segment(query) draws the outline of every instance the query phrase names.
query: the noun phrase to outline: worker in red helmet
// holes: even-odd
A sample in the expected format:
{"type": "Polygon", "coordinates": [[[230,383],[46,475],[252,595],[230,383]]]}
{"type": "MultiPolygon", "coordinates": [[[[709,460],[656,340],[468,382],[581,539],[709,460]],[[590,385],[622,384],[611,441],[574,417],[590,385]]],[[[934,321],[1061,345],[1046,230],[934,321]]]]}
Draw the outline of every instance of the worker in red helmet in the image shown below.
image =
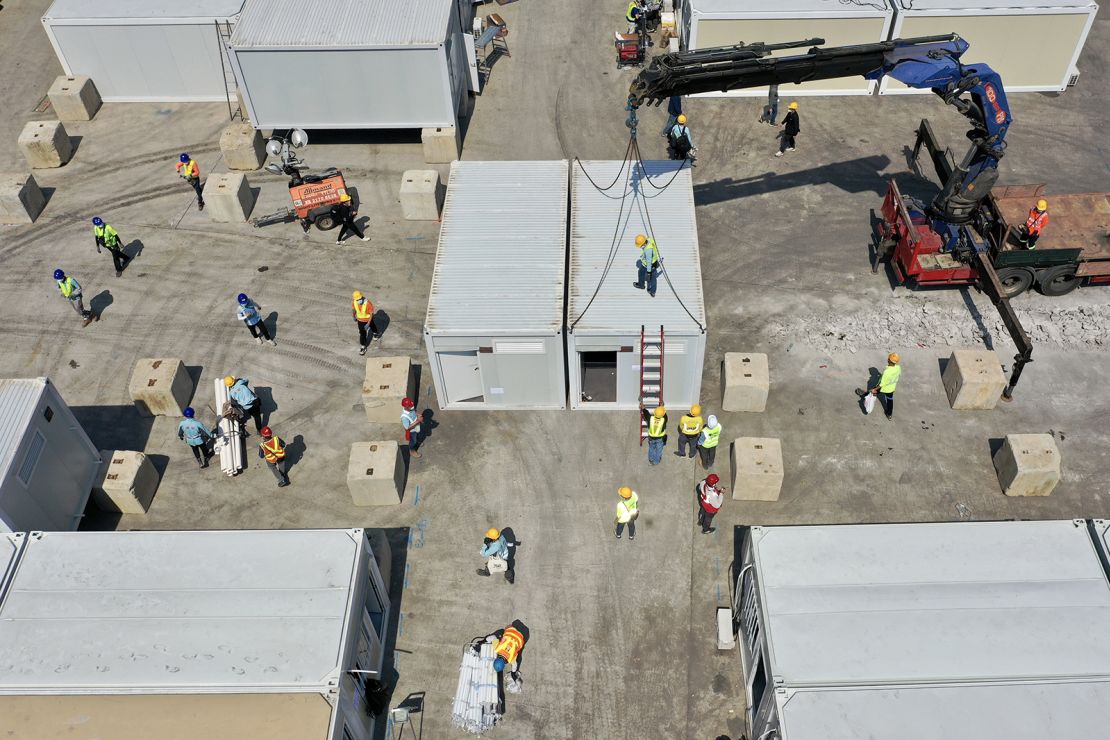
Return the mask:
{"type": "Polygon", "coordinates": [[[419,459],[422,455],[417,451],[421,441],[420,415],[416,412],[414,400],[405,396],[401,403],[402,409],[401,422],[411,458],[419,459]]]}
{"type": "Polygon", "coordinates": [[[716,530],[711,526],[712,520],[723,504],[725,487],[720,485],[719,475],[710,474],[702,481],[698,483],[696,487],[700,505],[698,519],[698,523],[701,527],[701,533],[706,534],[716,530]]]}
{"type": "Polygon", "coordinates": [[[286,444],[274,434],[268,425],[260,430],[262,441],[259,446],[259,456],[265,459],[267,465],[278,481],[278,487],[284,487],[289,485],[286,466],[286,444]]]}

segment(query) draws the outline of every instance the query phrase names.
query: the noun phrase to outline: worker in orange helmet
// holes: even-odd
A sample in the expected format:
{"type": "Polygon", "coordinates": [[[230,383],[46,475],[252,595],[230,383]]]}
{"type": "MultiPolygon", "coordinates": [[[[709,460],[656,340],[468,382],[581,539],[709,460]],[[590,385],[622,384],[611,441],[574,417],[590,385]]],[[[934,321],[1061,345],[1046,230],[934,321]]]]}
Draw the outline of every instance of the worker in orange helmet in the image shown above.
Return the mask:
{"type": "Polygon", "coordinates": [[[1019,228],[1018,238],[1026,250],[1034,249],[1042,231],[1047,225],[1049,221],[1048,204],[1045,199],[1040,199],[1030,211],[1026,223],[1019,228]]]}
{"type": "Polygon", "coordinates": [[[369,237],[364,234],[355,221],[357,214],[353,207],[351,196],[344,192],[339,198],[339,202],[331,207],[331,214],[336,221],[341,224],[340,231],[336,240],[336,244],[340,244],[349,232],[354,234],[363,241],[370,241],[369,237]]]}
{"type": "Polygon", "coordinates": [[[887,420],[892,420],[894,404],[894,395],[902,370],[900,363],[900,357],[898,353],[889,353],[886,367],[881,374],[876,384],[865,391],[857,388],[856,392],[861,398],[869,393],[876,396],[883,406],[887,420]]]}

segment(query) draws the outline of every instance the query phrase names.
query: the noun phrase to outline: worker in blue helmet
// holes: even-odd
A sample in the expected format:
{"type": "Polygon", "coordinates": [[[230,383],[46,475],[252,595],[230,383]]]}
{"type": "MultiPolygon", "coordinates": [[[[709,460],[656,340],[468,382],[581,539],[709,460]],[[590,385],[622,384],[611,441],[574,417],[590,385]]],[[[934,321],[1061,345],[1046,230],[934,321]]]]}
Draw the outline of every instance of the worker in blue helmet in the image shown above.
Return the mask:
{"type": "Polygon", "coordinates": [[[208,460],[210,456],[209,446],[213,439],[213,435],[210,430],[195,419],[195,410],[191,407],[186,407],[183,411],[184,419],[179,425],[177,434],[179,439],[184,440],[191,448],[195,458],[202,469],[208,467],[208,460]]]}
{"type": "Polygon", "coordinates": [[[198,209],[203,211],[205,204],[203,198],[203,187],[201,181],[201,176],[199,165],[192,159],[188,153],[181,153],[176,168],[178,175],[184,179],[193,188],[196,193],[198,201],[198,209]]]}
{"type": "Polygon", "coordinates": [[[117,277],[121,276],[123,270],[131,258],[124,253],[122,240],[114,227],[106,223],[100,216],[94,216],[92,220],[94,237],[97,253],[101,253],[102,248],[107,249],[112,258],[117,277]]]}
{"type": "Polygon", "coordinates": [[[53,276],[62,297],[68,300],[83,322],[83,326],[86,326],[96,318],[94,314],[83,305],[83,295],[81,286],[75,278],[67,275],[61,268],[54,270],[53,276]]]}
{"type": "Polygon", "coordinates": [[[529,629],[519,620],[514,620],[509,626],[491,633],[474,645],[475,649],[480,651],[482,642],[491,644],[495,655],[493,666],[494,670],[500,673],[507,668],[511,679],[515,682],[520,682],[519,670],[521,659],[521,653],[529,637],[529,629]]]}
{"type": "Polygon", "coordinates": [[[260,310],[261,306],[248,297],[244,292],[237,295],[238,309],[236,317],[244,323],[258,344],[262,344],[264,340],[276,347],[276,343],[272,338],[261,316],[260,310]]]}

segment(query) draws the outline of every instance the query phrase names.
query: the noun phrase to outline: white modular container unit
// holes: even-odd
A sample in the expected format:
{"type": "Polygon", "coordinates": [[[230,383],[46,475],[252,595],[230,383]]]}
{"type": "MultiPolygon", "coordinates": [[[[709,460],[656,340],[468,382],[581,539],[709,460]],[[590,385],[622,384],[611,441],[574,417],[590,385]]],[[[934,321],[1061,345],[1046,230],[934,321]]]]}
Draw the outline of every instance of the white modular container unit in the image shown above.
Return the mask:
{"type": "MultiPolygon", "coordinates": [[[[1091,0],[890,0],[896,11],[891,38],[902,38],[955,32],[968,41],[970,48],[963,56],[964,63],[984,63],[1000,74],[1007,93],[1024,92],[1063,92],[1078,73],[1078,61],[1099,7],[1091,0]]],[[[884,78],[879,94],[926,93],[930,91],[909,88],[896,80],[884,78]]]]}
{"type": "Polygon", "coordinates": [[[690,167],[680,162],[653,161],[630,165],[617,161],[575,162],[572,173],[569,278],[567,310],[567,356],[571,407],[577,409],[637,409],[640,398],[641,326],[649,339],[658,339],[661,325],[664,332],[663,394],[665,406],[683,410],[699,402],[706,338],[706,321],[695,208],[690,167]],[[640,250],[635,244],[637,234],[654,235],[666,273],[659,275],[656,297],[634,287],[640,250]]]}
{"type": "Polygon", "coordinates": [[[367,533],[361,529],[341,530],[193,531],[30,533],[17,557],[7,591],[0,598],[0,664],[11,667],[0,674],[0,716],[9,735],[24,738],[97,737],[118,740],[194,740],[198,738],[267,738],[271,740],[371,740],[375,721],[367,712],[366,680],[381,678],[390,603],[367,533]]]}
{"type": "Polygon", "coordinates": [[[975,738],[981,740],[1052,737],[1096,737],[1105,731],[1105,708],[1110,692],[1110,590],[1106,570],[1086,521],[1046,521],[781,527],[754,527],[742,533],[734,604],[753,736],[803,740],[975,738]]]}
{"type": "MultiPolygon", "coordinates": [[[[690,50],[757,42],[778,43],[822,37],[830,47],[886,41],[893,23],[893,12],[885,1],[847,2],[839,0],[706,0],[687,0],[681,7],[680,31],[683,49],[690,50]]],[[[859,77],[843,77],[780,87],[780,96],[869,94],[874,92],[876,83],[859,77]]],[[[766,96],[767,86],[727,92],[704,93],[709,97],[732,96],[766,96]]],[[[775,52],[774,56],[799,54],[806,51],[805,47],[775,52]]]]}
{"type": "Polygon", "coordinates": [[[457,113],[468,95],[469,61],[462,36],[465,29],[456,0],[248,0],[229,44],[238,87],[255,128],[402,129],[455,126],[457,113]]]}
{"type": "Polygon", "coordinates": [[[102,461],[101,456],[49,379],[0,379],[0,532],[39,530],[69,531],[78,529],[102,461]]]}
{"type": "Polygon", "coordinates": [[[424,330],[429,364],[441,409],[565,409],[566,393],[563,341],[563,308],[569,178],[567,161],[455,162],[451,168],[424,330]]]}
{"type": "Polygon", "coordinates": [[[102,99],[107,102],[207,102],[227,100],[229,80],[225,80],[223,53],[217,27],[234,24],[244,0],[55,0],[41,19],[65,74],[91,77],[102,99]]]}

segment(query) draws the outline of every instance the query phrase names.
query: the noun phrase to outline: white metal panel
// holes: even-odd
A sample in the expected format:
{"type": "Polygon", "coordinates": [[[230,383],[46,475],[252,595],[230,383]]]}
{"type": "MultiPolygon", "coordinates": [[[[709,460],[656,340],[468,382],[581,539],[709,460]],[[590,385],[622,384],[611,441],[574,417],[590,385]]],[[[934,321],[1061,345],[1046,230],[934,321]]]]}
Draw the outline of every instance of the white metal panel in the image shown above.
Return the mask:
{"type": "Polygon", "coordinates": [[[436,46],[444,42],[454,4],[452,0],[247,0],[231,40],[232,48],[348,48],[357,49],[400,46],[436,46]]]}
{"type": "Polygon", "coordinates": [[[570,264],[567,319],[569,329],[574,333],[614,333],[639,335],[641,324],[656,334],[661,324],[668,335],[701,334],[706,324],[695,209],[690,168],[678,162],[647,162],[623,168],[619,161],[590,161],[574,164],[571,207],[570,264]],[[635,244],[637,234],[654,235],[667,276],[660,275],[655,298],[632,286],[637,278],[636,262],[640,251],[635,244]],[[590,180],[603,188],[614,182],[613,188],[601,193],[590,180]]]}
{"type": "Polygon", "coordinates": [[[444,351],[435,353],[435,360],[439,363],[444,385],[444,402],[449,403],[456,403],[484,397],[484,385],[477,351],[444,351]]]}
{"type": "MultiPolygon", "coordinates": [[[[881,16],[889,12],[885,0],[858,0],[846,2],[842,0],[777,0],[773,3],[769,3],[765,0],[687,0],[693,12],[698,14],[725,17],[736,17],[751,16],[761,18],[784,17],[826,17],[881,16]]],[[[810,36],[821,34],[816,32],[810,36]]]]}
{"type": "Polygon", "coordinates": [[[0,665],[14,668],[0,672],[0,694],[45,693],[324,691],[337,674],[350,605],[349,601],[365,540],[362,530],[35,533],[29,538],[5,601],[0,606],[0,665]]]}
{"type": "Polygon", "coordinates": [[[967,10],[976,11],[987,9],[1002,11],[1023,8],[1037,8],[1037,13],[1052,8],[1082,8],[1097,9],[1098,5],[1090,0],[890,0],[897,11],[967,10]]]}
{"type": "Polygon", "coordinates": [[[45,391],[47,378],[36,379],[0,379],[0,481],[5,480],[12,467],[31,419],[45,391]]]}
{"type": "Polygon", "coordinates": [[[150,23],[191,23],[202,20],[212,23],[214,19],[233,19],[241,10],[244,0],[190,0],[186,3],[179,0],[54,0],[43,17],[43,22],[50,24],[64,24],[72,22],[91,25],[128,25],[150,23]]]}
{"type": "Polygon", "coordinates": [[[1110,620],[1110,587],[1083,522],[1055,521],[754,528],[753,540],[773,676],[787,687],[953,682],[1110,675],[1110,633],[1104,627],[1110,620]]]}
{"type": "Polygon", "coordinates": [[[0,609],[6,597],[11,578],[14,572],[18,556],[22,548],[26,537],[25,533],[6,533],[0,535],[0,609]]]}
{"type": "Polygon", "coordinates": [[[568,192],[568,162],[560,161],[488,162],[455,161],[451,167],[424,329],[432,335],[469,335],[557,333],[562,328],[568,192]]]}

